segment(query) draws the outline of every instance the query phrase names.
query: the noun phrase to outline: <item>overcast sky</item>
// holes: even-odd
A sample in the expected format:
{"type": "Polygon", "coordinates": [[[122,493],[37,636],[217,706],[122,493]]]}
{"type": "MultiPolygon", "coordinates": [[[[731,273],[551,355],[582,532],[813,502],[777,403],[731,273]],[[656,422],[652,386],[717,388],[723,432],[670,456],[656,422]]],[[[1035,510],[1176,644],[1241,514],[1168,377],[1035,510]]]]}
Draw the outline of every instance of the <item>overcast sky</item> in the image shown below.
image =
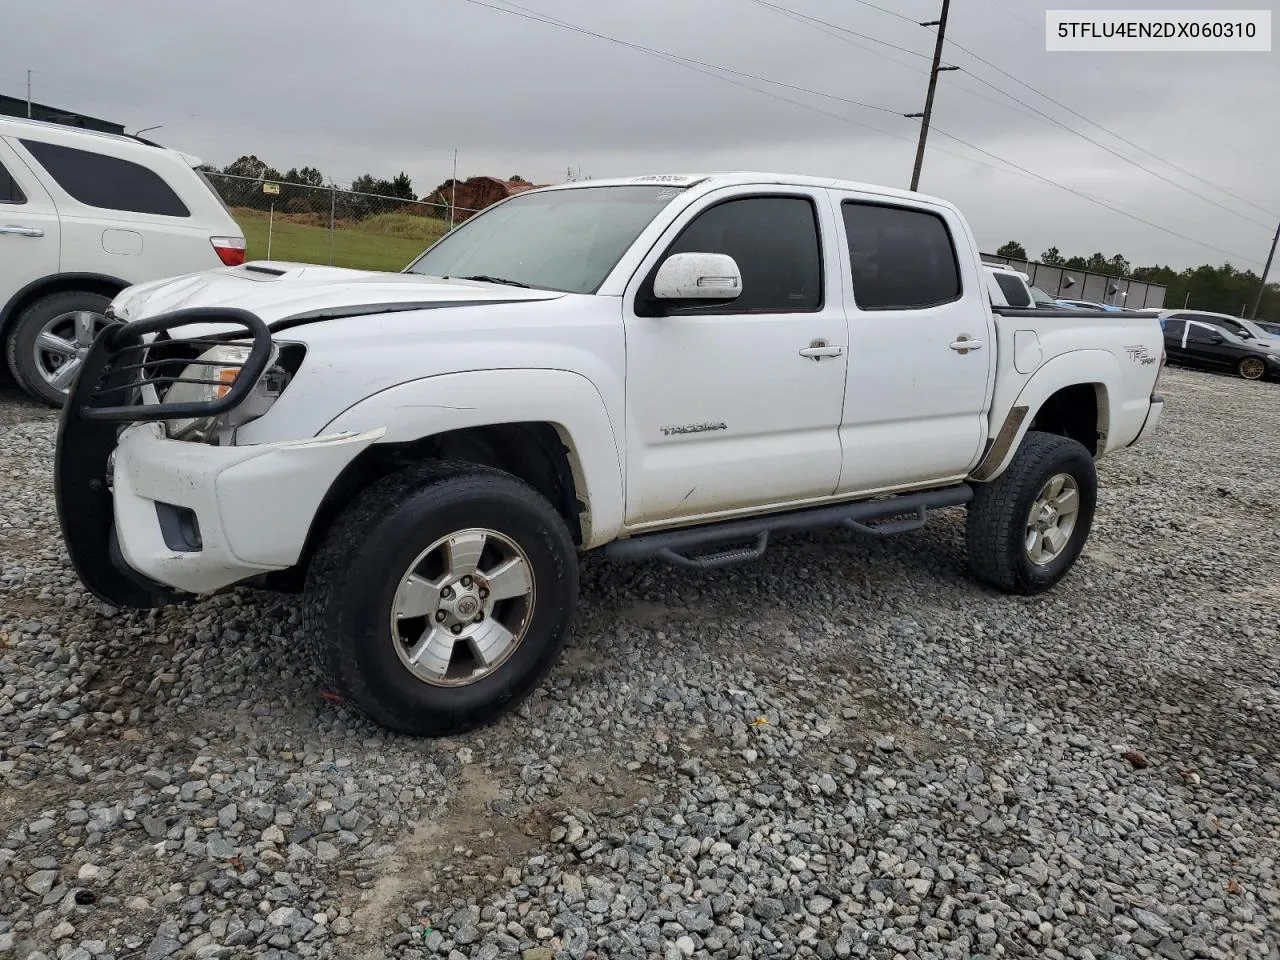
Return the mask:
{"type": "MultiPolygon", "coordinates": [[[[253,5],[139,0],[10,0],[0,26],[0,92],[23,96],[29,67],[36,101],[124,123],[130,131],[162,123],[150,136],[221,166],[251,152],[280,169],[311,164],[342,183],[365,171],[388,177],[404,169],[421,195],[450,175],[455,146],[460,176],[518,174],[541,183],[561,181],[570,167],[592,177],[716,169],[752,169],[834,176],[907,186],[919,122],[898,115],[922,109],[933,32],[854,0],[767,0],[774,4],[904,48],[907,53],[800,22],[753,0],[516,0],[524,10],[677,55],[883,108],[885,113],[729,74],[730,83],[610,42],[458,0],[294,0],[253,5]]],[[[1280,208],[1279,54],[1045,53],[1044,0],[953,0],[947,38],[1146,150],[1143,155],[950,45],[944,60],[972,72],[942,73],[920,189],[960,204],[986,251],[1015,238],[1034,256],[1054,244],[1065,253],[1124,252],[1135,264],[1224,262],[1260,271],[1280,208]],[[1259,224],[1255,224],[1177,188],[1015,105],[978,78],[1259,224]],[[1042,176],[1101,199],[1190,240],[1132,220],[1021,174],[946,137],[943,131],[1042,176]],[[1251,201],[1248,205],[1160,163],[1165,159],[1251,201]]],[[[939,0],[875,0],[915,21],[936,18],[939,0]]],[[[1267,7],[1269,3],[1162,0],[1165,8],[1267,7]]],[[[1053,8],[1110,6],[1106,1],[1054,0],[1053,8]]]]}

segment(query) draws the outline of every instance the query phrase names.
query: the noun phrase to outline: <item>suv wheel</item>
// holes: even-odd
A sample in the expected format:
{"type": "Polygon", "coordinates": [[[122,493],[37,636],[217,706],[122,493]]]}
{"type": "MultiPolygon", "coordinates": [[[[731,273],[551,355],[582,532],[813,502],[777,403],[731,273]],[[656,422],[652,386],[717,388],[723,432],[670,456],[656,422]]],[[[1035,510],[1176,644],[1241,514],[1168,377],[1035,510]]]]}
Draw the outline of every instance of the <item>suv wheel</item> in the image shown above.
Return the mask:
{"type": "Polygon", "coordinates": [[[1083,445],[1070,438],[1038,432],[1029,432],[1006,470],[993,483],[977,485],[967,514],[967,546],[972,568],[980,580],[1008,593],[1033,594],[1047,590],[1063,578],[1078,558],[1090,532],[1096,504],[1097,482],[1094,460],[1083,445]]]}
{"type": "Polygon", "coordinates": [[[6,352],[9,366],[15,381],[33,397],[51,406],[62,406],[96,334],[106,324],[105,313],[111,299],[100,294],[83,291],[69,291],[50,295],[35,302],[22,311],[9,334],[6,352]]]}
{"type": "Polygon", "coordinates": [[[334,522],[311,561],[305,591],[304,632],[331,687],[380,725],[411,735],[446,736],[490,723],[530,694],[556,661],[569,629],[579,587],[576,549],[565,522],[548,501],[522,481],[499,471],[462,463],[437,462],[410,467],[370,486],[334,522]]]}

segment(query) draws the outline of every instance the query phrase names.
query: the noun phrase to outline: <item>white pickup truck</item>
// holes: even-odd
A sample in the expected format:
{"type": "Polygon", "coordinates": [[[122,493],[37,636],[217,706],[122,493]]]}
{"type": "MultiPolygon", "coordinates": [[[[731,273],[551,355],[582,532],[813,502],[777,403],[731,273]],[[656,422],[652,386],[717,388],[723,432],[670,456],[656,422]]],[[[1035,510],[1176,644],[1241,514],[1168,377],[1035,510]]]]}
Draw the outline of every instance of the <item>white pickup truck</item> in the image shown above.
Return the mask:
{"type": "Polygon", "coordinates": [[[825,178],[736,174],[591,181],[521,193],[466,221],[398,275],[263,261],[135,286],[117,295],[63,414],[58,438],[56,492],[64,539],[79,576],[96,595],[117,606],[151,607],[242,584],[305,594],[304,634],[336,691],[382,725],[416,735],[448,735],[491,721],[533,689],[557,659],[576,608],[578,554],[593,551],[621,562],[657,558],[703,570],[759,557],[772,534],[832,526],[880,536],[919,528],[933,509],[967,506],[967,546],[975,576],[1002,591],[1030,594],[1052,587],[1076,561],[1090,530],[1096,499],[1095,459],[1137,442],[1156,428],[1164,402],[1153,393],[1163,363],[1161,327],[1153,316],[993,308],[971,228],[953,205],[918,194],[825,178]]]}

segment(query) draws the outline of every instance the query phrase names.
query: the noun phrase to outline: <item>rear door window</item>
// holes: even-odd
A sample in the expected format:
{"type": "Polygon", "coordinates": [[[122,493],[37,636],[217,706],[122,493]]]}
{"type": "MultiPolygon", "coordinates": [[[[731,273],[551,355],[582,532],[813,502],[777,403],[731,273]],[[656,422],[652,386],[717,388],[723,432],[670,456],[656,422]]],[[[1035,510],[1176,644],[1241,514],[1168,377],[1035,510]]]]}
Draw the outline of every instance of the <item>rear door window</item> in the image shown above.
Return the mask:
{"type": "Polygon", "coordinates": [[[97,208],[174,217],[190,217],[190,211],[170,186],[156,172],[134,162],[89,151],[41,141],[22,139],[22,144],[65,192],[80,203],[97,208]]]}
{"type": "Polygon", "coordinates": [[[0,204],[22,204],[26,203],[26,198],[14,179],[1,162],[0,165],[0,204]]]}
{"type": "Polygon", "coordinates": [[[922,309],[955,301],[962,295],[957,257],[949,230],[941,217],[928,211],[847,200],[841,207],[849,248],[854,298],[860,310],[899,310],[922,309]]]}
{"type": "Polygon", "coordinates": [[[1221,332],[1215,328],[1209,325],[1197,322],[1188,323],[1188,342],[1207,344],[1214,342],[1215,337],[1221,338],[1221,332]]]}

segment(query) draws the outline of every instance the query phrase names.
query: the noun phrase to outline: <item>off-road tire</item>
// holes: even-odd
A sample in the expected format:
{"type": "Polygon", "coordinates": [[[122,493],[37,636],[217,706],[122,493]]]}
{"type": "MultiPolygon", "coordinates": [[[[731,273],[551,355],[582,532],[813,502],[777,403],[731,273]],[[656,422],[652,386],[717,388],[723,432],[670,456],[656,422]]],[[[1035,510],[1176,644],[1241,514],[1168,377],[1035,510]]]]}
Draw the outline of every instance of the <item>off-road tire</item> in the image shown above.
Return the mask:
{"type": "Polygon", "coordinates": [[[578,592],[577,550],[564,519],[542,495],[520,480],[504,472],[467,463],[436,461],[407,467],[370,485],[337,517],[322,538],[310,564],[304,589],[303,632],[329,688],[383,727],[414,736],[448,736],[491,723],[532,693],[555,663],[569,632],[578,592]],[[486,676],[465,687],[434,686],[413,676],[395,651],[389,619],[398,583],[418,553],[440,538],[467,527],[489,528],[517,542],[528,558],[535,585],[533,608],[523,640],[508,659],[486,676]]]}
{"type": "Polygon", "coordinates": [[[51,386],[41,373],[36,363],[36,339],[46,323],[61,315],[78,311],[88,311],[104,315],[111,301],[108,296],[83,290],[74,290],[56,293],[42,298],[27,306],[17,317],[6,338],[5,351],[10,372],[17,385],[34,398],[50,407],[62,407],[67,396],[51,386]]]}
{"type": "Polygon", "coordinates": [[[1077,560],[1088,537],[1096,508],[1097,482],[1095,464],[1087,449],[1076,440],[1053,434],[1029,432],[1006,470],[993,482],[975,485],[975,495],[968,508],[966,531],[967,549],[972,571],[979,580],[1006,593],[1030,595],[1048,590],[1062,579],[1077,560]],[[1060,473],[1069,473],[1079,487],[1080,502],[1076,525],[1063,552],[1046,565],[1033,564],[1026,546],[1028,516],[1040,490],[1049,479],[1060,473]]]}

